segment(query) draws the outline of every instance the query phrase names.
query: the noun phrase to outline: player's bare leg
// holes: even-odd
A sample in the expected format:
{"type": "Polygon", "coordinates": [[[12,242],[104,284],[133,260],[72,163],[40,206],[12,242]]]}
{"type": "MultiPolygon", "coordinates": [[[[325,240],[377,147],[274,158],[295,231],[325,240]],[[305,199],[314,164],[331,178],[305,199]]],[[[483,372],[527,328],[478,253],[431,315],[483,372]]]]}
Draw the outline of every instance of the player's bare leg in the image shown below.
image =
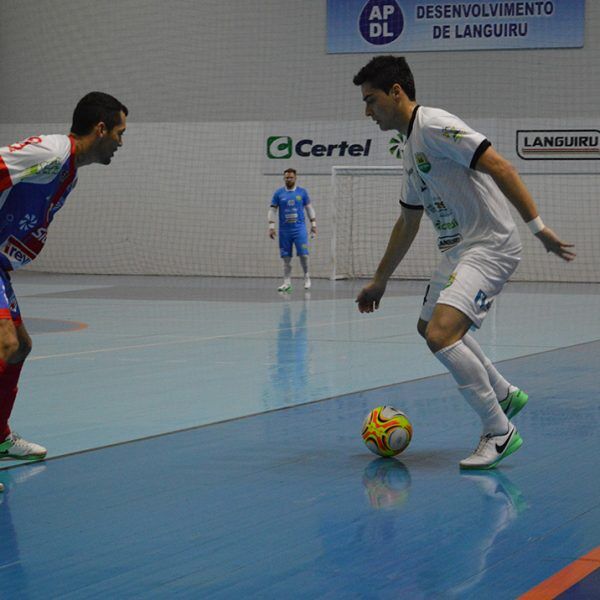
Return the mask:
{"type": "Polygon", "coordinates": [[[459,464],[463,468],[492,468],[501,460],[518,449],[523,442],[516,429],[503,412],[498,402],[487,372],[481,361],[462,340],[472,324],[471,320],[459,310],[451,306],[438,303],[435,307],[432,318],[427,325],[425,332],[425,338],[431,351],[449,371],[457,382],[460,393],[480,417],[483,427],[483,433],[478,446],[474,453],[459,464]]]}
{"type": "Polygon", "coordinates": [[[291,264],[291,257],[282,257],[284,265],[284,277],[282,285],[278,287],[278,292],[292,292],[291,279],[291,273],[292,269],[291,264]]]}
{"type": "Polygon", "coordinates": [[[39,460],[44,458],[47,452],[45,448],[37,444],[25,440],[10,429],[8,423],[14,404],[18,390],[17,385],[23,364],[31,349],[31,339],[23,323],[15,326],[11,319],[0,319],[0,458],[7,458],[25,460],[39,460]]]}

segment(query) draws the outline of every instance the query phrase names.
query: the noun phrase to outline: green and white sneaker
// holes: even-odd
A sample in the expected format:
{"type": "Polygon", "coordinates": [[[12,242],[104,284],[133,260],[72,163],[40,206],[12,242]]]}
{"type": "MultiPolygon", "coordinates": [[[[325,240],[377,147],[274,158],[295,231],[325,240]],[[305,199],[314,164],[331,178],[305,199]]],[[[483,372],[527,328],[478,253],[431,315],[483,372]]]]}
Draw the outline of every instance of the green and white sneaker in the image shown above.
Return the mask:
{"type": "Polygon", "coordinates": [[[281,292],[288,293],[292,291],[292,289],[291,282],[287,280],[284,280],[283,284],[278,287],[276,291],[281,292]]]}
{"type": "Polygon", "coordinates": [[[31,461],[44,459],[48,451],[42,446],[25,440],[13,431],[4,441],[0,443],[0,459],[4,458],[20,460],[27,460],[31,461]]]}
{"type": "Polygon", "coordinates": [[[505,434],[497,435],[488,434],[481,436],[479,444],[473,454],[459,463],[462,469],[489,469],[493,468],[502,460],[519,449],[522,445],[523,441],[516,428],[512,423],[509,423],[509,429],[505,434]]]}
{"type": "Polygon", "coordinates": [[[510,420],[524,408],[528,401],[528,395],[520,389],[516,389],[509,393],[505,399],[499,402],[502,409],[506,416],[510,420]]]}

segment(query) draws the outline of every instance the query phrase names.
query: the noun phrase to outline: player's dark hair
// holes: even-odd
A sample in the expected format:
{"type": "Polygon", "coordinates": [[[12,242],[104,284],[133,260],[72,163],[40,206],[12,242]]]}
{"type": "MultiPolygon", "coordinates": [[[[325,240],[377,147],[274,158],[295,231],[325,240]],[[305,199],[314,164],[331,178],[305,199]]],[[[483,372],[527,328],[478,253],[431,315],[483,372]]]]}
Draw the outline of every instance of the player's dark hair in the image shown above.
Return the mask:
{"type": "Polygon", "coordinates": [[[98,123],[103,122],[109,131],[121,122],[121,111],[128,116],[128,109],[119,100],[108,94],[101,92],[90,92],[83,97],[78,103],[74,111],[71,130],[75,135],[87,135],[98,123]]]}
{"type": "Polygon", "coordinates": [[[376,89],[381,89],[387,94],[394,84],[398,82],[410,100],[414,101],[416,97],[415,85],[413,75],[405,58],[388,55],[381,55],[373,58],[368,64],[363,67],[353,79],[353,83],[358,86],[366,82],[376,89]]]}
{"type": "Polygon", "coordinates": [[[292,168],[287,168],[284,172],[283,174],[285,175],[287,173],[292,173],[296,175],[297,175],[297,173],[296,169],[292,168]]]}

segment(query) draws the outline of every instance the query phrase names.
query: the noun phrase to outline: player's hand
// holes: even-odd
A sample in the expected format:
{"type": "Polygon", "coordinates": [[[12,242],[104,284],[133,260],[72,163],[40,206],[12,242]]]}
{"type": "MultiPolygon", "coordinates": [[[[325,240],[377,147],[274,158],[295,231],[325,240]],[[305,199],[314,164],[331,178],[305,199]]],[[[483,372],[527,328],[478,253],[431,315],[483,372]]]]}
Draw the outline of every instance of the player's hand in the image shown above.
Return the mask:
{"type": "Polygon", "coordinates": [[[356,303],[358,304],[358,310],[362,313],[370,313],[379,308],[379,304],[381,299],[384,294],[386,286],[385,283],[381,283],[373,281],[360,291],[356,299],[356,303]]]}
{"type": "Polygon", "coordinates": [[[310,235],[312,239],[316,238],[317,234],[317,230],[316,226],[312,226],[310,231],[310,235]]]}
{"type": "Polygon", "coordinates": [[[277,234],[275,229],[269,229],[269,233],[268,234],[270,238],[271,239],[275,239],[277,234]]]}
{"type": "Polygon", "coordinates": [[[543,244],[547,252],[551,252],[568,262],[572,261],[577,255],[569,249],[574,247],[574,245],[561,241],[553,230],[547,227],[546,227],[535,235],[543,244]]]}

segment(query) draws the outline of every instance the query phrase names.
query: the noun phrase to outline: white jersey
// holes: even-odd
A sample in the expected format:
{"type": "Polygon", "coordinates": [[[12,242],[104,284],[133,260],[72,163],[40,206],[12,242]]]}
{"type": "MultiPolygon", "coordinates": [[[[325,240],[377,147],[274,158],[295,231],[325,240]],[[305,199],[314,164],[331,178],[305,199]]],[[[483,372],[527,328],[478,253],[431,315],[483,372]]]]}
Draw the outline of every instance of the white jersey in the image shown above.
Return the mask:
{"type": "Polygon", "coordinates": [[[424,208],[429,216],[438,235],[438,249],[457,259],[469,248],[483,246],[502,253],[517,254],[521,248],[520,239],[505,197],[491,177],[474,169],[478,158],[491,144],[483,135],[473,130],[457,117],[441,109],[418,106],[413,113],[404,150],[404,176],[400,203],[408,208],[424,208]]]}

